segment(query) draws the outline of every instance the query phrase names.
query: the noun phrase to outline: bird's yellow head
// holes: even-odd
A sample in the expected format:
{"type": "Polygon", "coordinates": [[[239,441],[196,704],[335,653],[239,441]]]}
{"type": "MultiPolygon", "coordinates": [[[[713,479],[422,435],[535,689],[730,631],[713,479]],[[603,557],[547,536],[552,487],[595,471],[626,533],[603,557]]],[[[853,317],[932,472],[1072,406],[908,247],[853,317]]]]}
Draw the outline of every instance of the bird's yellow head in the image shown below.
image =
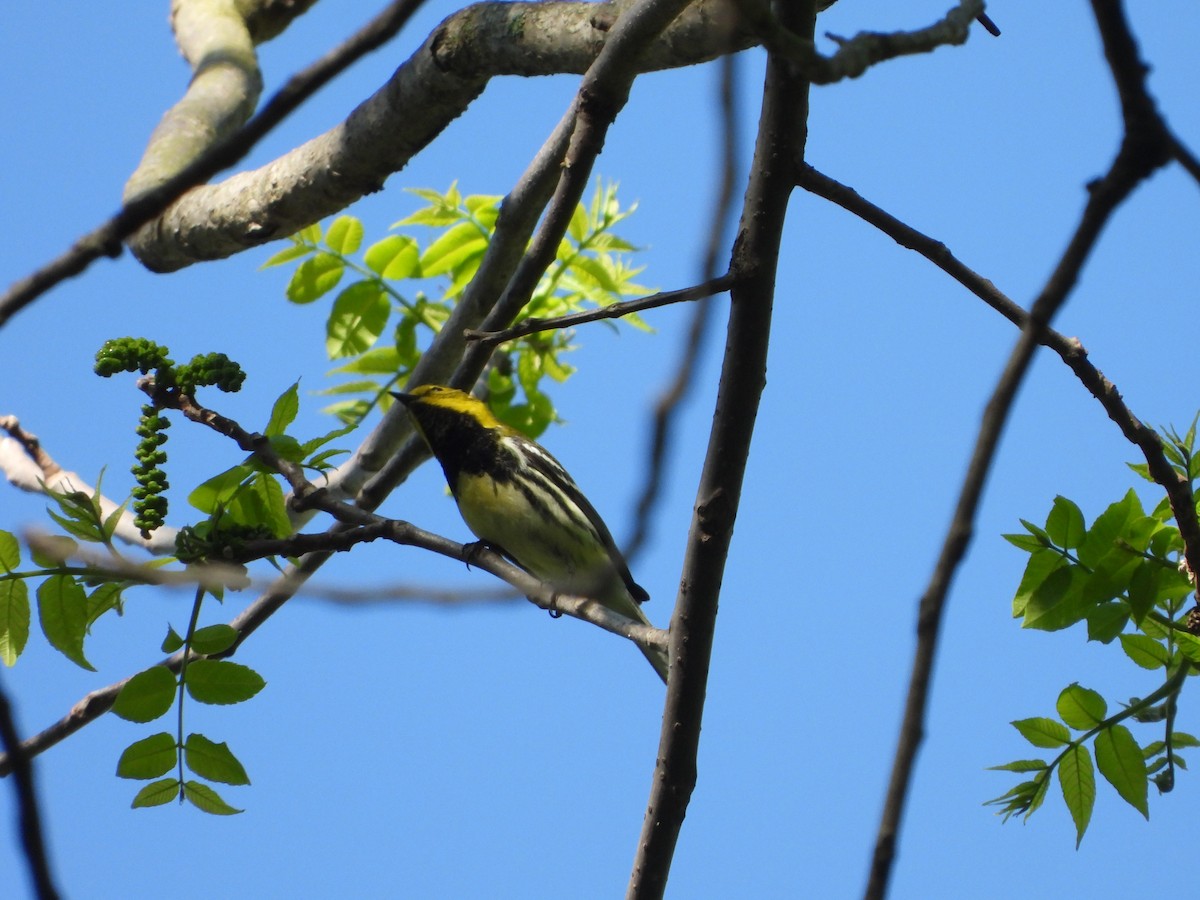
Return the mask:
{"type": "Polygon", "coordinates": [[[392,395],[409,409],[420,422],[423,417],[419,414],[423,410],[440,410],[450,413],[456,413],[469,417],[485,428],[502,428],[502,425],[484,402],[462,391],[446,386],[434,384],[426,384],[415,388],[409,393],[392,392],[392,395]]]}

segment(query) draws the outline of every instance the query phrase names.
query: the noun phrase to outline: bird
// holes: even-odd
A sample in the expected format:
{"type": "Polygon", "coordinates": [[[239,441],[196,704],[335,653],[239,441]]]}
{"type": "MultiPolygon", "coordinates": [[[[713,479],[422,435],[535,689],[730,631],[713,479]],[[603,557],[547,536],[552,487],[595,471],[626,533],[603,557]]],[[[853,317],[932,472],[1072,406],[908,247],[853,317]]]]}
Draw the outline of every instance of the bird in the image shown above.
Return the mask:
{"type": "MultiPolygon", "coordinates": [[[[463,520],[476,537],[560,593],[590,597],[611,610],[643,624],[651,624],[639,605],[649,599],[647,591],[637,584],[602,518],[561,464],[544,447],[498,420],[486,403],[465,392],[444,385],[426,384],[407,392],[389,392],[408,410],[417,430],[440,465],[463,520]]],[[[664,683],[668,681],[669,654],[658,648],[640,648],[664,683]]]]}

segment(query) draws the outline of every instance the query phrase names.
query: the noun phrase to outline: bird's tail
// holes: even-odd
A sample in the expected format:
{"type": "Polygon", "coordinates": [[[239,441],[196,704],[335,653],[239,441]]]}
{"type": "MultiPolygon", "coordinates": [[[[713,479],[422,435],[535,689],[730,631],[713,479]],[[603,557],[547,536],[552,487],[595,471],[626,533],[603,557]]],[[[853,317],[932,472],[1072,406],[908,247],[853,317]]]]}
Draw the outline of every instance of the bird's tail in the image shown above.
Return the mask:
{"type": "MultiPolygon", "coordinates": [[[[602,602],[613,611],[647,625],[652,624],[642,611],[640,606],[621,583],[613,590],[608,592],[602,602]]],[[[669,657],[665,649],[642,647],[638,647],[664,683],[668,683],[669,657]]]]}

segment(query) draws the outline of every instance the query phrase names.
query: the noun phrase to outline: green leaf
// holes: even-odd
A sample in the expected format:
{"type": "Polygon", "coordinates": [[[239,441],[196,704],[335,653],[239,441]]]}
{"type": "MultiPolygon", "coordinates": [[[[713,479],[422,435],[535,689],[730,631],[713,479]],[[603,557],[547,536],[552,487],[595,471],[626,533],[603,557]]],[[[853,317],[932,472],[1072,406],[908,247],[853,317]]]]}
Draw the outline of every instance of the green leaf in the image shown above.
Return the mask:
{"type": "Polygon", "coordinates": [[[288,461],[298,463],[304,458],[299,441],[290,435],[282,434],[270,437],[269,442],[272,449],[282,458],[288,461]]]}
{"type": "Polygon", "coordinates": [[[503,199],[503,195],[481,195],[471,195],[466,198],[463,204],[470,213],[477,218],[487,215],[489,211],[498,211],[499,206],[503,199]]]}
{"type": "Polygon", "coordinates": [[[1097,692],[1073,683],[1063,690],[1058,697],[1056,708],[1064,723],[1078,730],[1088,730],[1103,721],[1107,712],[1107,705],[1102,696],[1097,692]]]}
{"type": "MultiPolygon", "coordinates": [[[[1154,517],[1137,515],[1125,522],[1120,533],[1115,537],[1107,551],[1095,557],[1092,565],[1093,571],[1088,577],[1082,592],[1085,602],[1100,602],[1120,596],[1128,591],[1134,575],[1146,564],[1141,554],[1146,550],[1153,534],[1161,525],[1154,517]]],[[[1139,611],[1135,608],[1134,615],[1137,621],[1139,611]]]]}
{"type": "Polygon", "coordinates": [[[1148,818],[1147,794],[1148,790],[1148,776],[1142,751],[1128,729],[1117,723],[1100,732],[1095,739],[1096,763],[1101,773],[1124,800],[1148,818]]]}
{"type": "Polygon", "coordinates": [[[340,280],[344,272],[344,263],[337,257],[328,253],[319,253],[299,265],[293,275],[286,290],[286,296],[292,303],[303,304],[313,302],[334,288],[340,280]]]}
{"type": "Polygon", "coordinates": [[[148,722],[166,713],[172,706],[176,697],[177,681],[175,674],[163,665],[156,665],[131,677],[121,689],[113,703],[112,712],[125,720],[141,723],[148,722]]]}
{"type": "Polygon", "coordinates": [[[391,375],[397,372],[401,367],[400,357],[396,347],[393,345],[377,347],[366,351],[349,362],[331,370],[329,374],[382,374],[391,375]]]}
{"type": "Polygon", "coordinates": [[[1177,731],[1172,734],[1172,739],[1174,746],[1178,748],[1187,747],[1200,747],[1200,740],[1188,733],[1177,731]]]}
{"type": "Polygon", "coordinates": [[[146,780],[160,777],[172,769],[177,761],[177,746],[174,735],[165,732],[161,732],[132,744],[124,750],[118,762],[116,775],[123,778],[146,780]]]}
{"type": "Polygon", "coordinates": [[[27,585],[24,580],[15,580],[0,581],[0,660],[7,666],[12,667],[25,648],[30,631],[31,611],[27,585]]]}
{"type": "Polygon", "coordinates": [[[1018,760],[1006,764],[988,767],[989,770],[998,770],[1019,772],[1036,771],[1040,771],[1047,768],[1047,764],[1044,760],[1036,759],[1018,760]]]}
{"type": "Polygon", "coordinates": [[[188,501],[193,507],[208,515],[212,515],[219,509],[227,505],[238,490],[243,481],[254,472],[254,467],[247,462],[233,467],[205,481],[189,494],[188,501]]]}
{"type": "MultiPolygon", "coordinates": [[[[611,268],[605,265],[602,259],[582,255],[575,257],[570,266],[573,275],[580,278],[589,279],[604,292],[610,295],[619,295],[621,289],[611,268]]],[[[609,296],[607,301],[612,302],[616,300],[617,296],[609,296]]]]}
{"type": "MultiPolygon", "coordinates": [[[[342,427],[330,431],[320,436],[311,439],[303,443],[300,448],[303,455],[307,456],[324,445],[349,433],[353,429],[349,427],[342,427]]],[[[350,452],[346,450],[331,449],[325,452],[334,454],[350,452]]]]}
{"type": "Polygon", "coordinates": [[[1190,634],[1183,632],[1176,632],[1175,637],[1180,650],[1184,656],[1194,663],[1200,663],[1200,640],[1190,634]]]}
{"type": "Polygon", "coordinates": [[[87,626],[88,630],[104,613],[114,609],[121,610],[124,585],[120,583],[110,582],[97,586],[87,597],[87,626]]]}
{"type": "Polygon", "coordinates": [[[586,210],[583,204],[578,204],[573,212],[572,217],[568,226],[568,235],[577,243],[582,242],[586,235],[588,230],[588,220],[586,210]]]}
{"type": "Polygon", "coordinates": [[[1076,846],[1078,847],[1088,826],[1094,805],[1095,791],[1094,770],[1090,753],[1083,745],[1076,745],[1066,750],[1060,761],[1058,771],[1060,784],[1065,802],[1076,826],[1077,836],[1076,846]]]}
{"type": "Polygon", "coordinates": [[[291,240],[302,243],[313,245],[318,244],[321,240],[323,232],[320,223],[316,222],[302,229],[291,236],[291,240]]]}
{"type": "Polygon", "coordinates": [[[1051,548],[1054,544],[1047,531],[1040,527],[1025,519],[1019,519],[1020,522],[1044,547],[1051,548]]]}
{"type": "Polygon", "coordinates": [[[1020,617],[1024,615],[1030,599],[1035,591],[1057,570],[1066,568],[1068,564],[1060,554],[1052,550],[1044,548],[1031,553],[1013,601],[1013,617],[1020,617]]]}
{"type": "Polygon", "coordinates": [[[1062,746],[1070,742],[1070,734],[1067,728],[1061,723],[1055,720],[1043,717],[1035,717],[1010,722],[1032,745],[1044,748],[1053,748],[1062,746]]]}
{"type": "Polygon", "coordinates": [[[1060,495],[1056,497],[1046,522],[1045,529],[1051,540],[1058,546],[1065,549],[1074,549],[1080,546],[1086,534],[1086,529],[1083,514],[1074,502],[1060,495]]]}
{"type": "Polygon", "coordinates": [[[51,645],[74,663],[90,671],[96,671],[83,654],[83,646],[87,623],[87,603],[84,589],[67,575],[53,575],[46,579],[37,590],[39,620],[43,631],[51,645]]]}
{"type": "Polygon", "coordinates": [[[221,798],[213,788],[193,780],[184,783],[184,796],[200,810],[213,815],[232,815],[241,813],[243,810],[232,807],[221,798]]]}
{"type": "Polygon", "coordinates": [[[127,500],[114,508],[102,521],[101,526],[104,537],[106,543],[111,542],[122,517],[126,510],[129,501],[127,500]]]}
{"type": "Polygon", "coordinates": [[[421,256],[420,264],[423,277],[433,277],[453,270],[469,257],[483,253],[487,248],[488,239],[473,222],[461,222],[448,230],[430,245],[421,256]]]}
{"type": "Polygon", "coordinates": [[[15,571],[20,565],[20,549],[18,539],[10,532],[0,529],[0,568],[7,572],[15,571]]]}
{"type": "Polygon", "coordinates": [[[1054,570],[1032,591],[1025,606],[1022,627],[1048,631],[1060,630],[1080,621],[1089,611],[1084,599],[1082,590],[1089,576],[1077,565],[1068,565],[1054,570]]]}
{"type": "Polygon", "coordinates": [[[1129,611],[1125,604],[1115,601],[1111,601],[1099,604],[1089,609],[1086,616],[1088,628],[1088,640],[1101,642],[1107,644],[1120,635],[1129,621],[1129,611]]]}
{"type": "Polygon", "coordinates": [[[1049,772],[1036,778],[1034,782],[1035,788],[1025,813],[1025,819],[1027,822],[1029,818],[1043,803],[1050,783],[1049,772]]]}
{"type": "Polygon", "coordinates": [[[393,228],[410,225],[422,225],[432,227],[443,227],[462,220],[463,216],[461,211],[444,207],[428,207],[416,211],[410,215],[394,223],[389,227],[393,228]]]}
{"type": "Polygon", "coordinates": [[[355,217],[348,215],[340,216],[329,226],[326,237],[326,243],[332,251],[343,256],[347,256],[357,251],[362,241],[364,230],[361,221],[355,217]]]}
{"type": "Polygon", "coordinates": [[[231,648],[237,639],[239,633],[232,627],[226,624],[215,624],[197,629],[193,634],[191,644],[192,651],[199,655],[210,655],[220,653],[231,648]]]}
{"type": "Polygon", "coordinates": [[[385,329],[390,310],[390,302],[375,283],[368,281],[361,281],[351,285],[341,292],[335,302],[326,326],[326,351],[331,360],[356,355],[370,349],[385,329]]]}
{"type": "Polygon", "coordinates": [[[320,395],[327,396],[334,396],[352,393],[374,393],[380,390],[380,386],[377,382],[363,379],[350,382],[346,382],[328,387],[316,392],[320,395]]]}
{"type": "Polygon", "coordinates": [[[1131,488],[1121,500],[1112,504],[1096,519],[1079,549],[1078,557],[1083,565],[1093,570],[1098,567],[1103,557],[1112,552],[1117,545],[1118,539],[1122,538],[1129,523],[1144,516],[1140,500],[1131,488]]]}
{"type": "Polygon", "coordinates": [[[1164,667],[1169,663],[1170,655],[1166,647],[1159,642],[1143,634],[1121,634],[1120,638],[1121,646],[1125,653],[1134,663],[1143,668],[1152,670],[1164,667]]]}
{"type": "MultiPolygon", "coordinates": [[[[1185,460],[1177,445],[1177,442],[1171,439],[1162,442],[1162,447],[1164,454],[1172,464],[1174,464],[1178,470],[1182,472],[1182,468],[1185,462],[1185,460]]],[[[1165,433],[1169,436],[1174,434],[1173,430],[1169,430],[1165,433]]]]}
{"type": "Polygon", "coordinates": [[[1031,553],[1043,549],[1045,546],[1043,542],[1035,536],[1028,534],[1002,534],[1001,537],[1013,545],[1024,551],[1031,553]]]}
{"type": "Polygon", "coordinates": [[[985,805],[999,805],[1003,807],[997,814],[1003,816],[1003,821],[1007,821],[1012,815],[1024,812],[1026,820],[1043,800],[1047,781],[1045,774],[1040,774],[1035,780],[1020,783],[1001,796],[985,801],[985,805]]]}
{"type": "Polygon", "coordinates": [[[59,507],[59,511],[47,508],[48,515],[69,534],[84,541],[96,543],[103,541],[104,537],[98,500],[82,492],[76,491],[67,491],[61,492],[48,489],[47,492],[59,507]]]}
{"type": "Polygon", "coordinates": [[[197,701],[209,704],[226,705],[242,702],[254,696],[265,686],[265,682],[259,674],[247,666],[223,660],[202,660],[191,661],[186,670],[186,687],[189,694],[197,701]]]}
{"type": "Polygon", "coordinates": [[[250,781],[244,768],[225,743],[214,743],[202,735],[193,733],[188,736],[184,747],[186,764],[191,771],[200,776],[210,780],[232,785],[248,785],[250,781]]]}
{"type": "Polygon", "coordinates": [[[393,224],[393,228],[403,225],[414,224],[441,226],[460,220],[464,217],[459,205],[461,197],[453,183],[444,196],[433,189],[412,188],[405,190],[429,202],[429,206],[419,210],[408,217],[393,224]]]}
{"type": "Polygon", "coordinates": [[[1141,563],[1130,577],[1127,590],[1127,600],[1134,623],[1140,623],[1159,601],[1159,578],[1166,570],[1154,562],[1148,560],[1141,563]]]}
{"type": "Polygon", "coordinates": [[[420,253],[416,241],[409,236],[391,235],[372,245],[364,254],[364,259],[369,269],[385,279],[395,281],[420,276],[419,265],[420,253]]]}
{"type": "Polygon", "coordinates": [[[238,523],[252,526],[261,525],[270,528],[274,537],[281,538],[288,536],[292,530],[282,489],[279,483],[273,476],[261,472],[255,474],[248,484],[229,501],[227,510],[232,519],[238,523]]]}
{"type": "Polygon", "coordinates": [[[323,413],[335,416],[341,421],[353,427],[357,427],[372,407],[365,399],[340,401],[326,406],[321,409],[323,413]]]}
{"type": "Polygon", "coordinates": [[[133,808],[148,807],[163,805],[179,797],[180,793],[179,781],[173,779],[163,779],[145,786],[137,793],[131,805],[133,808]]]}
{"type": "Polygon", "coordinates": [[[262,270],[284,264],[308,255],[314,252],[312,247],[301,244],[295,244],[277,252],[260,265],[259,269],[262,270]]]}
{"type": "Polygon", "coordinates": [[[287,428],[295,419],[299,411],[298,382],[295,382],[276,399],[273,405],[269,420],[264,430],[264,434],[269,437],[285,434],[287,428]]]}
{"type": "Polygon", "coordinates": [[[160,648],[163,653],[173,653],[182,648],[184,644],[184,640],[169,624],[167,636],[164,639],[160,648]]]}

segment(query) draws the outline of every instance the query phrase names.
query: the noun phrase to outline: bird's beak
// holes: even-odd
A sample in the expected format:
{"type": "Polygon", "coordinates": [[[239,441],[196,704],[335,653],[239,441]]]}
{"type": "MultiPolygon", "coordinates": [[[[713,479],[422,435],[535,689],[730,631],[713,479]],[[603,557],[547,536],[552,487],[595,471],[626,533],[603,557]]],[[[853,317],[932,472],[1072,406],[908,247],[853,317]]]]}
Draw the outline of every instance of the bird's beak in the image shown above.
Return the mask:
{"type": "Polygon", "coordinates": [[[401,392],[391,391],[390,393],[395,399],[399,401],[407,407],[413,399],[412,395],[401,392]]]}

